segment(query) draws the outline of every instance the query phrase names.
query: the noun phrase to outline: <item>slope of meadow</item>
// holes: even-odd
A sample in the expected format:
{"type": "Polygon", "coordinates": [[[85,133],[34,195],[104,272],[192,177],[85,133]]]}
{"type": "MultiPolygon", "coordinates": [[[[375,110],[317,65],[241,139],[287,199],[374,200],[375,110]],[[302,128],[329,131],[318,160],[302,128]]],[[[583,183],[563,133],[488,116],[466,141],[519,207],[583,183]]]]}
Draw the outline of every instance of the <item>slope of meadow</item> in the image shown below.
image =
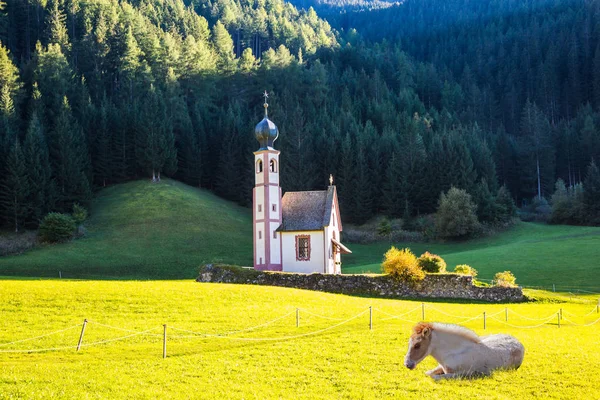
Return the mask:
{"type": "Polygon", "coordinates": [[[251,211],[219,198],[206,190],[202,190],[171,180],[166,179],[156,185],[148,181],[137,181],[113,186],[99,192],[92,205],[90,218],[85,225],[87,232],[85,237],[69,243],[42,247],[21,255],[0,258],[0,275],[37,276],[58,276],[60,270],[63,277],[132,278],[191,278],[195,276],[199,265],[209,262],[224,262],[249,266],[252,262],[252,236],[251,211]]]}
{"type": "Polygon", "coordinates": [[[488,321],[484,331],[481,317],[463,324],[480,334],[509,333],[521,340],[526,348],[525,360],[520,370],[495,372],[492,377],[465,381],[434,382],[423,373],[436,365],[433,359],[427,359],[413,371],[405,369],[403,362],[411,326],[421,318],[421,302],[362,298],[281,288],[211,284],[177,281],[127,281],[3,280],[0,286],[0,398],[108,398],[112,399],[197,398],[288,398],[303,399],[326,398],[365,398],[526,399],[533,398],[556,399],[591,398],[599,386],[600,344],[597,339],[600,323],[586,327],[569,325],[569,320],[581,324],[594,322],[599,316],[595,309],[596,299],[586,298],[558,303],[548,301],[535,303],[500,305],[438,302],[425,304],[426,320],[459,322],[487,311],[488,321]],[[157,336],[143,335],[75,350],[83,318],[89,319],[83,344],[112,339],[149,329],[157,336]],[[363,312],[360,316],[345,324],[319,334],[277,341],[238,340],[233,338],[277,338],[309,333],[343,322],[310,315],[308,311],[329,318],[347,319],[363,312]],[[212,334],[253,327],[282,316],[286,317],[261,328],[224,337],[182,338],[191,334],[173,328],[212,334]],[[11,353],[6,350],[38,349],[63,346],[71,348],[53,352],[11,353]],[[40,339],[12,344],[7,343],[70,327],[70,330],[40,339]],[[162,359],[162,326],[167,323],[167,359],[162,359]],[[525,330],[504,324],[504,308],[509,307],[509,324],[516,326],[543,325],[525,330]],[[563,325],[558,329],[554,316],[560,307],[564,311],[563,325]],[[374,330],[369,330],[368,306],[374,307],[374,330]],[[300,328],[295,325],[295,307],[300,308],[300,328]],[[126,329],[122,331],[104,326],[99,323],[126,329]],[[548,318],[548,323],[527,318],[548,318]],[[402,319],[383,319],[403,314],[402,319]]]}
{"type": "Polygon", "coordinates": [[[392,245],[399,247],[409,247],[418,256],[426,250],[440,255],[444,258],[451,270],[458,264],[468,264],[478,270],[480,279],[492,279],[495,273],[506,270],[512,271],[517,276],[517,283],[524,285],[551,288],[553,284],[559,289],[565,291],[579,289],[600,292],[600,270],[598,263],[600,256],[600,227],[585,227],[550,225],[521,222],[505,232],[489,237],[462,242],[402,243],[380,243],[363,245],[355,244],[350,246],[354,253],[344,258],[344,273],[381,272],[380,266],[384,253],[392,245]]]}

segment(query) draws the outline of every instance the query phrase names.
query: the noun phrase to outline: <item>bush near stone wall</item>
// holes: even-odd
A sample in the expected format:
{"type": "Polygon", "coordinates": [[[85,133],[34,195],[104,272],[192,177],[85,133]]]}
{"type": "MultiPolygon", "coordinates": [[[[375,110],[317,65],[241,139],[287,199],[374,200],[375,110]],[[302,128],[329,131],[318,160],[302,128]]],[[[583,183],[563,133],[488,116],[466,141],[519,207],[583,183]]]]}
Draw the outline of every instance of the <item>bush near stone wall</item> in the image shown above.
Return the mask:
{"type": "Polygon", "coordinates": [[[253,269],[234,266],[208,264],[201,267],[197,282],[204,282],[265,285],[286,287],[354,295],[390,298],[441,298],[475,300],[493,302],[521,302],[527,300],[520,287],[511,288],[505,287],[478,287],[473,285],[473,278],[467,275],[445,274],[426,275],[425,279],[419,282],[411,284],[400,282],[387,275],[355,275],[305,274],[259,271],[253,269]]]}

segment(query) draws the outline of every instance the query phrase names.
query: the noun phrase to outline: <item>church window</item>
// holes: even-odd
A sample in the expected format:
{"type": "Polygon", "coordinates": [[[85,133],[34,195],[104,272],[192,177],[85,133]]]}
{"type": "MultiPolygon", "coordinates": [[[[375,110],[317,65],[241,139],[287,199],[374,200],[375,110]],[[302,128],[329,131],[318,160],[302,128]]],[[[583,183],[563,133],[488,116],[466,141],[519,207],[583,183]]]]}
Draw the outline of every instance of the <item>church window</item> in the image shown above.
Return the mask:
{"type": "Polygon", "coordinates": [[[258,207],[258,212],[262,212],[262,205],[259,204],[258,207]]]}
{"type": "Polygon", "coordinates": [[[270,162],[270,172],[277,172],[277,168],[275,159],[271,159],[270,162]]]}
{"type": "Polygon", "coordinates": [[[275,231],[273,231],[273,238],[276,239],[277,237],[277,232],[275,231]]]}
{"type": "Polygon", "coordinates": [[[310,259],[311,246],[310,245],[310,235],[296,235],[296,261],[309,261],[310,259]]]}
{"type": "Polygon", "coordinates": [[[260,173],[263,172],[263,164],[262,160],[259,159],[256,164],[256,173],[260,173]]]}
{"type": "Polygon", "coordinates": [[[261,239],[262,239],[262,231],[258,231],[258,238],[261,239]]]}
{"type": "Polygon", "coordinates": [[[272,211],[275,212],[277,211],[277,207],[276,204],[273,204],[272,207],[272,211]]]}

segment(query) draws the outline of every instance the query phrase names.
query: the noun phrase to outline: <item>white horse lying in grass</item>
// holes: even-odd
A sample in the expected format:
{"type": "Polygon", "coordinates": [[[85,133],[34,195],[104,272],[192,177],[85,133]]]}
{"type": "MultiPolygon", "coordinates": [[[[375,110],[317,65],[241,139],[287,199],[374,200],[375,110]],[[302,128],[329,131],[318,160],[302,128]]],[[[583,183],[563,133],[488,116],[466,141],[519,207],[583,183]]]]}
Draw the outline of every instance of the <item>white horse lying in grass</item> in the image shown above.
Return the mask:
{"type": "Polygon", "coordinates": [[[421,322],[414,327],[409,342],[409,347],[405,359],[405,366],[412,370],[425,358],[430,355],[439,363],[437,367],[425,373],[436,380],[455,378],[463,378],[490,374],[494,369],[518,369],[522,363],[524,356],[524,347],[514,336],[499,334],[480,337],[475,333],[467,328],[456,325],[421,322]]]}

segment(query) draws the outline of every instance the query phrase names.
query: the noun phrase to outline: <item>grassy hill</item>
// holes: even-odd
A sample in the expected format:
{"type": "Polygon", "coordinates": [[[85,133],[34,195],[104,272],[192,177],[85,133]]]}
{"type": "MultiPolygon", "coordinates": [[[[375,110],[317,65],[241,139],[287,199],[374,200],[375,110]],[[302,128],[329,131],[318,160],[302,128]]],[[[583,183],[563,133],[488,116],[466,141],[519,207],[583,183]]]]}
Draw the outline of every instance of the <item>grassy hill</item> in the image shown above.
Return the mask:
{"type": "Polygon", "coordinates": [[[21,255],[0,258],[0,275],[37,276],[57,276],[60,270],[64,277],[133,278],[188,278],[195,277],[199,265],[209,262],[225,262],[242,265],[252,265],[252,238],[251,211],[219,198],[208,191],[197,189],[172,180],[164,180],[157,185],[144,180],[118,185],[102,190],[92,204],[90,218],[85,225],[87,233],[84,238],[65,244],[42,247],[21,255]]]}
{"type": "MultiPolygon", "coordinates": [[[[66,278],[90,278],[167,279],[195,277],[199,265],[209,262],[220,262],[242,265],[252,265],[251,211],[219,198],[207,191],[194,188],[172,180],[164,180],[159,185],[141,180],[101,190],[91,206],[91,217],[86,223],[87,234],[84,238],[65,244],[41,247],[21,255],[0,258],[0,276],[27,276],[56,277],[59,270],[66,278]]],[[[524,285],[552,287],[554,283],[558,290],[568,291],[574,288],[599,292],[600,283],[600,227],[557,226],[527,223],[520,223],[509,230],[495,236],[458,243],[393,243],[398,247],[409,247],[418,255],[426,250],[442,255],[451,269],[457,264],[467,263],[479,270],[481,279],[491,279],[497,271],[511,270],[517,277],[517,282],[524,285]]],[[[349,244],[354,253],[343,257],[344,273],[380,272],[381,259],[391,243],[377,243],[368,245],[349,244]]]]}
{"type": "MultiPolygon", "coordinates": [[[[512,228],[495,236],[457,243],[392,243],[397,247],[409,247],[418,256],[426,250],[440,255],[446,260],[449,269],[453,269],[456,264],[468,264],[477,269],[481,279],[492,279],[495,273],[506,270],[512,271],[517,276],[517,283],[533,286],[544,286],[550,289],[554,283],[559,290],[568,291],[574,288],[585,289],[592,291],[600,291],[600,227],[559,226],[529,223],[520,223],[512,228]]],[[[353,254],[344,258],[344,273],[379,272],[384,252],[391,246],[390,242],[365,245],[352,244],[353,254]]]]}
{"type": "Polygon", "coordinates": [[[565,318],[580,325],[596,321],[595,301],[555,303],[548,302],[504,305],[435,302],[425,304],[426,320],[462,323],[479,334],[509,333],[521,340],[526,350],[524,363],[518,371],[498,371],[491,378],[435,383],[423,373],[436,365],[430,357],[411,372],[402,365],[411,326],[421,318],[421,302],[372,299],[281,288],[197,283],[186,281],[129,281],[3,280],[0,287],[0,398],[61,399],[101,398],[106,399],[206,398],[375,399],[383,398],[474,399],[570,399],[594,397],[600,382],[597,366],[600,362],[599,326],[573,326],[565,319],[559,330],[554,317],[561,307],[565,318]],[[368,312],[345,324],[321,333],[298,338],[272,341],[245,340],[209,337],[199,338],[174,328],[213,334],[248,328],[285,316],[267,326],[230,336],[238,338],[279,338],[310,333],[330,327],[345,320],[367,310],[372,305],[374,330],[369,330],[368,312]],[[83,348],[77,353],[73,348],[52,352],[7,354],[6,350],[23,350],[76,345],[84,317],[88,319],[83,345],[130,335],[133,331],[153,330],[150,334],[83,348]],[[6,345],[6,343],[44,334],[73,326],[70,330],[35,340],[6,345]],[[167,358],[162,360],[162,328],[167,323],[167,358]],[[300,327],[296,329],[295,308],[300,308],[300,327]],[[482,311],[488,312],[487,329],[483,330],[482,311]],[[504,308],[509,307],[509,326],[504,323],[504,308]],[[391,315],[407,314],[400,319],[387,319],[391,315]],[[480,316],[477,320],[464,321],[473,316],[480,316]],[[98,323],[126,330],[111,329],[98,323]],[[519,328],[540,325],[532,329],[519,328]],[[534,321],[525,318],[542,318],[534,321]]]}

